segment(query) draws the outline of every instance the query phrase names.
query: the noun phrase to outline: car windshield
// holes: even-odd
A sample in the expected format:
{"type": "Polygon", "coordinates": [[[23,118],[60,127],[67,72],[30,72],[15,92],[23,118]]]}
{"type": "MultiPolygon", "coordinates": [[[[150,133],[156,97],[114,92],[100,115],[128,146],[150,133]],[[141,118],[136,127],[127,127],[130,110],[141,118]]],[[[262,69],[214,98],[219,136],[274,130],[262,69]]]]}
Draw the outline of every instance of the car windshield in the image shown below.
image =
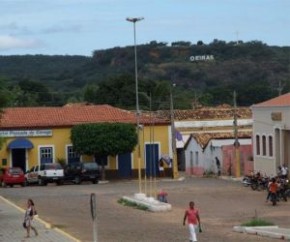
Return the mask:
{"type": "Polygon", "coordinates": [[[9,172],[8,170],[9,173],[14,175],[17,174],[21,174],[24,172],[19,168],[9,168],[9,172]]]}
{"type": "Polygon", "coordinates": [[[98,167],[96,163],[94,162],[90,163],[84,163],[84,168],[87,169],[98,169],[98,167]]]}
{"type": "Polygon", "coordinates": [[[51,163],[49,164],[45,164],[41,165],[41,170],[58,170],[63,168],[59,165],[61,164],[55,163],[51,163]]]}

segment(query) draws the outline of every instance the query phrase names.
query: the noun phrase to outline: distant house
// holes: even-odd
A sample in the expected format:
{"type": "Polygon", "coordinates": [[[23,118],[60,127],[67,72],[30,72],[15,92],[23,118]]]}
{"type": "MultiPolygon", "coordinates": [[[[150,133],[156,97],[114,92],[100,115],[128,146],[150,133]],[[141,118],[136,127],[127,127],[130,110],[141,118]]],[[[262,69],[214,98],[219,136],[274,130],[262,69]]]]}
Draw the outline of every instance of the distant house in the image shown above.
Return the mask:
{"type": "MultiPolygon", "coordinates": [[[[237,129],[239,133],[243,132],[243,133],[247,132],[249,134],[246,138],[250,139],[252,130],[252,112],[250,108],[246,107],[242,107],[234,108],[228,105],[222,105],[217,107],[205,107],[187,110],[174,110],[174,123],[176,130],[183,136],[182,141],[177,140],[178,167],[181,171],[185,171],[189,174],[201,174],[206,170],[210,171],[215,169],[215,165],[212,163],[215,157],[213,153],[208,152],[207,159],[203,158],[201,164],[201,157],[204,157],[205,147],[200,146],[201,142],[192,140],[189,145],[189,139],[195,138],[198,136],[202,136],[206,137],[213,134],[206,144],[211,140],[210,145],[213,140],[221,140],[213,135],[220,135],[227,133],[230,134],[231,138],[225,137],[221,139],[229,139],[233,144],[234,124],[234,114],[237,118],[237,129]]],[[[170,111],[159,110],[155,113],[157,117],[162,117],[170,120],[170,111]]],[[[214,141],[213,144],[219,145],[220,141],[214,141]]],[[[226,147],[224,143],[222,147],[226,147]]],[[[230,162],[233,164],[234,160],[230,162]]],[[[252,154],[247,156],[252,156],[252,154]]]]}
{"type": "Polygon", "coordinates": [[[290,143],[290,93],[285,94],[261,103],[256,104],[251,107],[253,114],[253,138],[254,160],[254,169],[270,175],[277,175],[277,166],[284,164],[289,168],[290,160],[290,151],[289,147],[290,143]]]}
{"type": "MultiPolygon", "coordinates": [[[[75,104],[72,104],[61,107],[25,107],[5,108],[0,118],[0,136],[6,140],[0,150],[0,166],[6,166],[11,167],[16,166],[20,167],[25,171],[34,166],[40,165],[44,163],[53,163],[63,159],[66,163],[82,161],[96,161],[93,156],[83,155],[77,154],[70,139],[71,129],[74,125],[82,124],[107,122],[136,124],[136,114],[132,112],[107,105],[75,104]]],[[[159,175],[159,160],[162,154],[172,154],[170,121],[160,118],[154,118],[154,126],[152,126],[152,119],[150,116],[140,115],[140,152],[142,174],[146,173],[149,176],[159,175]]],[[[131,152],[124,154],[119,154],[115,157],[105,157],[107,178],[130,178],[137,177],[139,169],[138,154],[137,148],[131,152]]]]}
{"type": "MultiPolygon", "coordinates": [[[[202,175],[206,173],[213,173],[217,174],[218,172],[215,158],[217,157],[219,159],[221,167],[221,174],[226,175],[235,175],[235,163],[236,161],[234,144],[235,140],[233,134],[224,132],[224,133],[219,132],[217,133],[206,133],[192,134],[190,139],[187,144],[185,148],[185,170],[187,174],[194,175],[202,175]]],[[[239,132],[238,135],[240,145],[239,147],[239,151],[241,167],[243,168],[249,159],[252,155],[252,147],[251,132],[239,132]]],[[[244,169],[242,169],[242,174],[244,173],[244,169]]]]}

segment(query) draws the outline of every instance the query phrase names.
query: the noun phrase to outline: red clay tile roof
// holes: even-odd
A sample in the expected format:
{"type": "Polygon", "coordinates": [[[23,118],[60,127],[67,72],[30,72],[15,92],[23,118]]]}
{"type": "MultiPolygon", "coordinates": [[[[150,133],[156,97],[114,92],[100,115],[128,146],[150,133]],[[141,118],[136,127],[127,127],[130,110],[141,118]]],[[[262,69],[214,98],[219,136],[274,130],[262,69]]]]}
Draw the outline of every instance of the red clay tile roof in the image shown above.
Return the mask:
{"type": "MultiPolygon", "coordinates": [[[[136,116],[134,112],[129,111],[113,107],[109,105],[98,105],[75,104],[71,105],[67,105],[63,107],[33,107],[11,108],[7,108],[5,109],[0,121],[0,128],[4,129],[21,128],[33,128],[56,127],[69,127],[77,124],[86,123],[111,122],[136,123],[136,116]]],[[[142,115],[140,118],[140,124],[148,124],[152,123],[152,119],[148,116],[142,115]]],[[[158,118],[154,118],[154,124],[170,124],[164,119],[158,118]]]]}
{"type": "MultiPolygon", "coordinates": [[[[194,133],[193,132],[192,137],[196,139],[197,143],[204,149],[208,144],[211,139],[234,139],[235,137],[233,133],[234,132],[223,132],[221,133],[194,133]]],[[[252,136],[252,132],[241,132],[239,131],[237,135],[239,139],[242,138],[251,138],[252,136]]]]}
{"type": "MultiPolygon", "coordinates": [[[[174,119],[175,121],[194,120],[215,120],[232,119],[234,115],[234,108],[230,106],[221,106],[219,107],[204,107],[196,109],[182,110],[174,110],[174,119]]],[[[236,110],[237,118],[242,119],[251,119],[252,117],[252,113],[250,108],[246,107],[238,107],[236,110]]],[[[170,119],[170,110],[159,110],[161,111],[156,111],[155,114],[158,117],[163,117],[169,119],[170,119]]]]}
{"type": "Polygon", "coordinates": [[[253,105],[253,107],[265,107],[286,106],[290,106],[290,93],[288,93],[283,95],[282,95],[272,99],[268,100],[264,102],[253,105]]]}

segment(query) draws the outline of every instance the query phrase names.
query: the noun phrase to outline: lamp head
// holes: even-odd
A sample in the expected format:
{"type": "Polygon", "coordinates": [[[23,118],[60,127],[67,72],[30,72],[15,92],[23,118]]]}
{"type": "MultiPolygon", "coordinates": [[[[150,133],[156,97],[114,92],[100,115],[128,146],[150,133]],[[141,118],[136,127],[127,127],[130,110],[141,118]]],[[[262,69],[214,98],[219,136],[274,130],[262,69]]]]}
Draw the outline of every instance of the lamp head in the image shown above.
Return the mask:
{"type": "Polygon", "coordinates": [[[144,19],[144,17],[135,18],[131,18],[127,17],[126,19],[127,21],[135,23],[144,19]]]}

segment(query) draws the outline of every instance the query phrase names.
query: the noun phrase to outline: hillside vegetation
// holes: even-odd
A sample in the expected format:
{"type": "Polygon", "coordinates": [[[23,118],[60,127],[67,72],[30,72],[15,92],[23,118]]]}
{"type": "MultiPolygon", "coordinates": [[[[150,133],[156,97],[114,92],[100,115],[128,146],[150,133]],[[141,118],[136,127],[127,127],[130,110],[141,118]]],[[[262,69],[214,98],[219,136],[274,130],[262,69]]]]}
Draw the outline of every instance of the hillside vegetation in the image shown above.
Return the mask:
{"type": "MultiPolygon", "coordinates": [[[[170,102],[170,92],[172,91],[175,109],[187,109],[201,105],[233,104],[233,91],[237,92],[237,106],[248,106],[290,91],[290,47],[283,47],[269,46],[259,41],[243,42],[227,42],[219,40],[214,40],[209,44],[203,44],[201,40],[196,44],[180,41],[169,44],[153,41],[148,44],[137,46],[138,60],[139,100],[141,109],[168,109],[170,102]]],[[[106,103],[123,108],[134,109],[136,101],[134,67],[134,46],[123,47],[116,47],[111,49],[94,51],[93,57],[77,56],[54,56],[36,55],[14,56],[0,56],[0,101],[3,106],[58,106],[70,102],[86,101],[99,104],[106,103]]]]}

